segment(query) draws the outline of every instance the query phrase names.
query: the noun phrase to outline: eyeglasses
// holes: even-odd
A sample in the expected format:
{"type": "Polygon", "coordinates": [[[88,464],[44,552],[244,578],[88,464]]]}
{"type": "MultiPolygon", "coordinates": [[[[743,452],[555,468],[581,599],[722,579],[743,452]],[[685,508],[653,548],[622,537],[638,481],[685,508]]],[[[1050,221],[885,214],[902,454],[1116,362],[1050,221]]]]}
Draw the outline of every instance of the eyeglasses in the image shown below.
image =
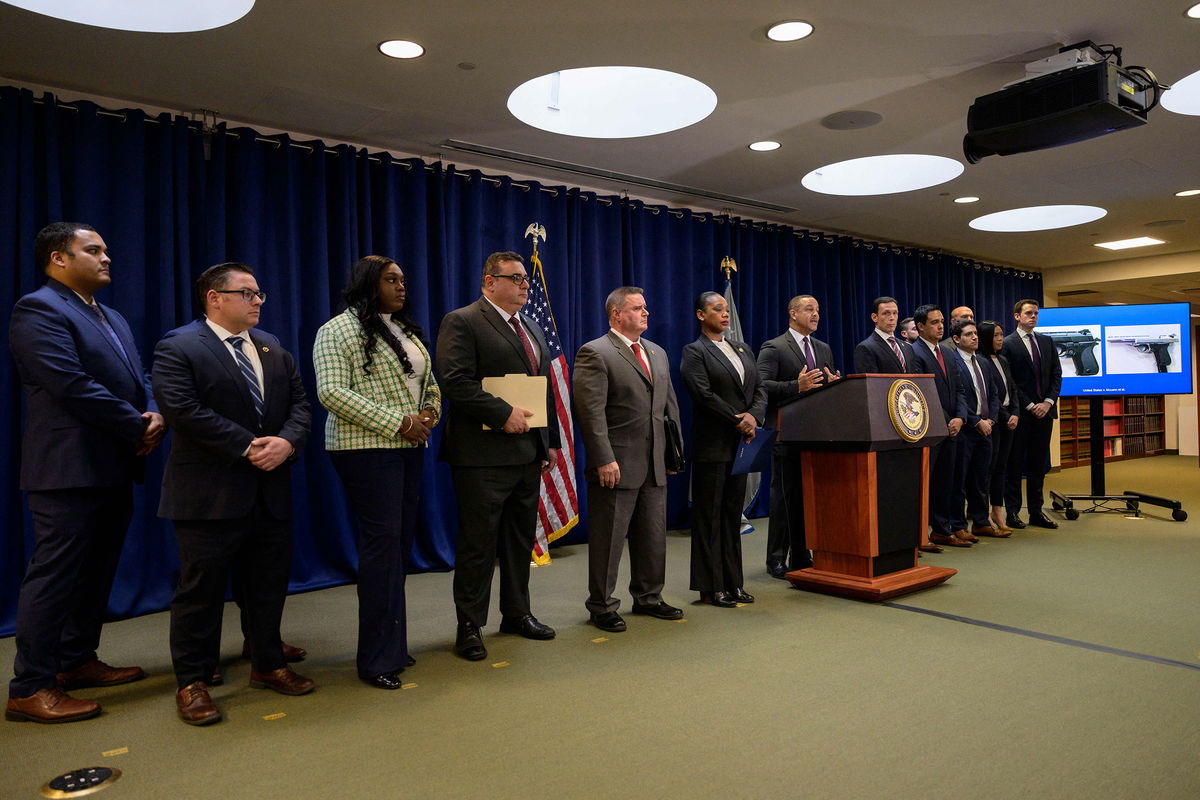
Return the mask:
{"type": "Polygon", "coordinates": [[[239,289],[237,290],[213,290],[219,293],[241,295],[244,301],[248,303],[252,302],[255,297],[264,302],[268,295],[263,291],[256,291],[248,289],[239,289]]]}
{"type": "Polygon", "coordinates": [[[500,278],[509,278],[513,283],[519,287],[529,282],[530,278],[528,274],[523,274],[516,273],[512,274],[495,274],[491,277],[500,278]]]}

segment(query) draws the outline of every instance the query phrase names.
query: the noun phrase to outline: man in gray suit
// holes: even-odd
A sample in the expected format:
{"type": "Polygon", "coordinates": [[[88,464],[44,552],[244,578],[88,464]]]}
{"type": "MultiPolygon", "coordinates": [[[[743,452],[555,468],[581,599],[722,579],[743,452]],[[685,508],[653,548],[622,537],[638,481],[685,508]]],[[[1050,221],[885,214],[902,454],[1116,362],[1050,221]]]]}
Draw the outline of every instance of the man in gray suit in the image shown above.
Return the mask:
{"type": "Polygon", "coordinates": [[[576,356],[573,373],[573,389],[576,417],[586,449],[589,515],[589,596],[586,602],[592,624],[605,631],[618,632],[627,629],[613,594],[625,540],[629,539],[632,612],[669,620],[682,618],[682,611],[662,601],[661,593],[665,580],[666,471],[666,416],[679,423],[679,409],[670,376],[669,364],[664,349],[641,337],[648,325],[648,312],[642,288],[625,286],[611,291],[604,306],[611,330],[581,347],[576,356]]]}
{"type": "MultiPolygon", "coordinates": [[[[483,660],[487,654],[480,632],[487,622],[494,565],[499,555],[501,631],[539,640],[553,639],[556,631],[538,621],[531,612],[528,585],[542,474],[555,461],[560,444],[558,426],[531,428],[527,421],[534,410],[516,407],[483,389],[482,378],[512,374],[549,375],[548,344],[539,326],[520,311],[528,300],[529,278],[521,256],[514,252],[495,252],[486,259],[481,282],[482,296],[473,303],[446,314],[439,328],[434,367],[449,411],[439,457],[450,464],[458,502],[459,529],[453,590],[458,620],[455,653],[468,660],[483,660]]],[[[546,409],[554,408],[550,385],[547,380],[546,409]]]]}

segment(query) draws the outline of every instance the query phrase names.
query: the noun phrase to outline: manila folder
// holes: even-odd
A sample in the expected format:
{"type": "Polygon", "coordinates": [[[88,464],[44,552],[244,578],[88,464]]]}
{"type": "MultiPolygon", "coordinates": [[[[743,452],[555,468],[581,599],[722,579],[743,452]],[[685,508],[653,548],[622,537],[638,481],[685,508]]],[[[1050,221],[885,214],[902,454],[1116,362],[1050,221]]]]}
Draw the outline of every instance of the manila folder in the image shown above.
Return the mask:
{"type": "MultiPolygon", "coordinates": [[[[547,376],[531,376],[517,373],[493,377],[483,377],[482,382],[482,390],[499,398],[515,407],[519,407],[533,412],[533,416],[526,419],[531,428],[548,427],[548,417],[546,404],[547,376]]],[[[488,426],[484,424],[483,429],[488,430],[488,426]]]]}

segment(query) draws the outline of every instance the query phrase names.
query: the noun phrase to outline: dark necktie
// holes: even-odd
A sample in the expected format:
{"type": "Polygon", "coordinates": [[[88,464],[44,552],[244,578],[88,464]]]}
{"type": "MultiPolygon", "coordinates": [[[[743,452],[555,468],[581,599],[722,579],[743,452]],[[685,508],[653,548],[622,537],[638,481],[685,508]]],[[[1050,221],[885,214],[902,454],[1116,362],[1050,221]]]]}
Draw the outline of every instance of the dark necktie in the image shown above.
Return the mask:
{"type": "Polygon", "coordinates": [[[1040,402],[1043,398],[1041,359],[1037,341],[1033,333],[1026,334],[1030,347],[1032,361],[1034,369],[1035,385],[1037,392],[1037,397],[1035,403],[1040,402]]]}
{"type": "Polygon", "coordinates": [[[242,349],[244,341],[240,336],[231,336],[225,340],[233,347],[237,364],[247,384],[251,394],[259,425],[262,425],[265,407],[262,392],[259,386],[258,380],[251,361],[242,349]]]}
{"type": "Polygon", "coordinates": [[[976,386],[976,390],[979,397],[980,415],[983,418],[990,418],[989,409],[987,399],[987,393],[984,380],[976,357],[972,354],[971,359],[972,366],[975,376],[976,386]]]}
{"type": "Polygon", "coordinates": [[[902,371],[906,370],[905,360],[899,347],[894,337],[889,336],[887,340],[891,347],[901,366],[902,371]]]}
{"type": "Polygon", "coordinates": [[[652,380],[648,367],[641,353],[641,348],[640,343],[635,342],[630,345],[641,367],[647,378],[652,380]]]}
{"type": "Polygon", "coordinates": [[[810,345],[809,337],[803,336],[805,356],[807,363],[807,369],[812,370],[816,368],[814,355],[810,345]]]}
{"type": "Polygon", "coordinates": [[[514,314],[509,320],[522,344],[529,362],[532,374],[537,376],[538,370],[538,362],[534,352],[530,341],[518,319],[514,314]]]}
{"type": "Polygon", "coordinates": [[[132,367],[128,354],[115,331],[104,314],[98,303],[87,305],[96,315],[101,325],[107,334],[116,346],[118,351],[128,365],[132,367]]]}
{"type": "Polygon", "coordinates": [[[933,345],[933,350],[938,364],[942,372],[944,377],[947,377],[946,367],[944,361],[941,349],[939,345],[933,345]]]}

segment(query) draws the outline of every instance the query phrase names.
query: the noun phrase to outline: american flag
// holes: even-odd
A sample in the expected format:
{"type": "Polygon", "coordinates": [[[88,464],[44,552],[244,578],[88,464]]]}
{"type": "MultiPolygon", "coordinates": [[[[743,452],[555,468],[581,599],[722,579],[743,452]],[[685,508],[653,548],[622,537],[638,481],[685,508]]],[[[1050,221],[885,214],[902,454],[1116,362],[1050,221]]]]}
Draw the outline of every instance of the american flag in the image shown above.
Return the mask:
{"type": "Polygon", "coordinates": [[[549,350],[548,355],[551,369],[549,378],[554,398],[554,419],[550,422],[559,426],[561,446],[556,460],[547,471],[543,472],[538,513],[538,521],[532,558],[537,565],[544,565],[550,562],[549,545],[576,525],[579,519],[579,507],[576,480],[573,423],[569,393],[570,379],[567,361],[560,340],[549,301],[542,264],[535,249],[530,261],[532,269],[528,301],[524,310],[544,332],[549,350]]]}

